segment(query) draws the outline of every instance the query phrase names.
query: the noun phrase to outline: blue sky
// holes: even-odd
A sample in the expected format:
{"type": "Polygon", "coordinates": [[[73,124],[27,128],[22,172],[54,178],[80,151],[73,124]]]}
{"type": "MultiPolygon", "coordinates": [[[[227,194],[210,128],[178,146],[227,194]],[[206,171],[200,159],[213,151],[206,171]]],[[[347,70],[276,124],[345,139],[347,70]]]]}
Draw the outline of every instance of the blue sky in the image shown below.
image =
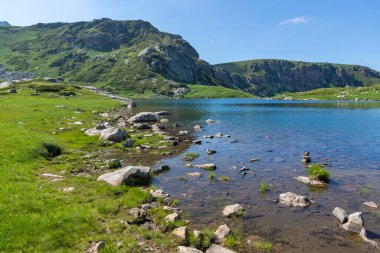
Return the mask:
{"type": "Polygon", "coordinates": [[[365,65],[380,70],[380,1],[376,0],[231,0],[73,0],[1,0],[0,20],[6,20],[15,25],[29,25],[41,22],[55,22],[59,21],[70,22],[106,17],[117,19],[141,19],[149,21],[160,30],[181,35],[195,47],[202,58],[212,63],[217,63],[242,60],[267,58],[356,64],[365,65]]]}

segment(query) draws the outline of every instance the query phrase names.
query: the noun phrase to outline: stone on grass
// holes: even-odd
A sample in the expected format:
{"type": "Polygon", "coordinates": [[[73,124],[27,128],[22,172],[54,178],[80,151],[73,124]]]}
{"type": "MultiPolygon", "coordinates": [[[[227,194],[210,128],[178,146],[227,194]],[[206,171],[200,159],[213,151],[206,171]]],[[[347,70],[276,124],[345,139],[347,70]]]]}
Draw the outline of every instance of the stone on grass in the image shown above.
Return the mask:
{"type": "Polygon", "coordinates": [[[129,139],[125,141],[126,142],[121,145],[125,148],[132,148],[133,146],[136,141],[137,140],[131,139],[129,139]]]}
{"type": "Polygon", "coordinates": [[[182,242],[186,243],[188,240],[188,230],[186,226],[182,226],[184,227],[179,227],[174,229],[172,233],[174,234],[172,235],[174,235],[182,240],[182,242]]]}
{"type": "Polygon", "coordinates": [[[101,134],[102,130],[96,129],[97,128],[93,128],[91,129],[87,129],[84,133],[89,136],[97,136],[101,134]]]}
{"type": "Polygon", "coordinates": [[[100,134],[100,140],[118,142],[120,142],[130,137],[128,133],[124,130],[119,128],[107,128],[109,129],[102,130],[100,134]]]}
{"type": "Polygon", "coordinates": [[[197,249],[192,247],[178,246],[177,248],[177,252],[180,253],[203,253],[203,252],[197,249]]]}
{"type": "Polygon", "coordinates": [[[66,187],[61,189],[63,190],[61,191],[66,192],[70,192],[75,190],[75,187],[66,187]]]}
{"type": "Polygon", "coordinates": [[[98,241],[100,242],[92,243],[89,248],[86,252],[87,253],[98,253],[102,247],[103,248],[105,246],[105,242],[103,241],[98,241]]]}
{"type": "Polygon", "coordinates": [[[146,210],[145,210],[141,208],[131,208],[129,211],[129,213],[131,216],[129,220],[128,221],[129,223],[138,224],[143,223],[145,221],[147,213],[146,210]]]}
{"type": "Polygon", "coordinates": [[[244,208],[239,204],[232,204],[234,205],[229,205],[224,207],[223,214],[225,216],[230,217],[234,215],[239,216],[243,214],[244,208]]]}
{"type": "Polygon", "coordinates": [[[157,119],[157,114],[152,112],[141,112],[132,117],[128,119],[128,122],[131,124],[135,123],[150,122],[155,122],[159,119],[157,119]]]}
{"type": "Polygon", "coordinates": [[[180,218],[180,214],[175,212],[173,213],[168,215],[163,219],[167,222],[174,222],[179,220],[180,218]]]}
{"type": "Polygon", "coordinates": [[[348,220],[347,223],[343,224],[343,228],[348,231],[352,232],[357,233],[359,234],[364,227],[364,223],[361,212],[356,212],[351,214],[348,216],[348,220]]]}
{"type": "Polygon", "coordinates": [[[104,181],[114,186],[115,186],[123,184],[134,186],[132,185],[145,185],[149,182],[151,169],[149,167],[139,166],[128,166],[113,172],[103,174],[103,175],[99,176],[97,180],[100,181],[104,181]]]}
{"type": "Polygon", "coordinates": [[[225,239],[230,233],[231,231],[226,224],[219,226],[217,230],[216,230],[214,234],[215,236],[215,242],[218,243],[223,243],[225,239]]]}
{"type": "Polygon", "coordinates": [[[304,196],[299,195],[292,192],[287,192],[279,195],[279,203],[286,206],[293,207],[306,207],[310,205],[311,203],[311,201],[307,198],[304,196]]]}
{"type": "Polygon", "coordinates": [[[343,209],[339,207],[335,207],[332,213],[342,224],[346,222],[347,222],[348,218],[347,212],[343,209]]]}
{"type": "Polygon", "coordinates": [[[206,251],[206,253],[236,253],[236,252],[227,248],[220,246],[221,245],[212,244],[206,251]]]}

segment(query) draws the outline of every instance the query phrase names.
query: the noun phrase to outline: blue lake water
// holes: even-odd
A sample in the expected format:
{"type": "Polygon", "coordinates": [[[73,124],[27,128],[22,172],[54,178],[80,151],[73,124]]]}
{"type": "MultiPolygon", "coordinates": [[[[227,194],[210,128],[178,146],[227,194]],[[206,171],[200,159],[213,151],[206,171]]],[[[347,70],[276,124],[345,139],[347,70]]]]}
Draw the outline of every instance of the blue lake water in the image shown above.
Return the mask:
{"type": "Polygon", "coordinates": [[[186,130],[193,131],[193,126],[199,124],[203,126],[202,131],[194,132],[195,138],[202,139],[202,145],[192,145],[185,152],[193,152],[201,155],[192,164],[216,163],[215,179],[209,180],[209,172],[188,167],[182,156],[161,160],[156,166],[167,163],[172,169],[154,179],[154,184],[163,189],[180,200],[179,206],[184,212],[189,214],[194,227],[201,228],[206,226],[215,227],[225,223],[235,226],[246,236],[259,235],[269,239],[274,245],[278,252],[356,252],[376,252],[374,249],[342,230],[330,213],[336,205],[351,213],[362,210],[370,237],[380,242],[380,219],[375,217],[373,210],[365,209],[361,204],[365,201],[380,202],[380,102],[269,101],[249,99],[212,99],[208,100],[137,100],[138,106],[134,111],[170,111],[169,126],[176,121],[183,126],[177,130],[186,130]],[[330,171],[332,180],[327,190],[311,189],[307,186],[296,181],[293,177],[307,174],[307,168],[300,162],[304,151],[309,151],[313,162],[327,164],[326,168],[330,171]],[[317,203],[305,209],[293,209],[280,207],[273,201],[279,194],[290,191],[309,197],[317,203]],[[239,203],[245,207],[245,214],[242,219],[235,221],[222,217],[222,210],[225,205],[239,203]],[[221,133],[232,137],[206,139],[202,136],[221,133]],[[265,182],[269,187],[269,191],[265,194],[260,193],[260,182],[265,182]],[[195,171],[200,172],[202,177],[191,177],[186,174],[195,171]],[[242,175],[239,169],[245,166],[250,169],[248,174],[242,175]],[[210,118],[218,122],[207,126],[205,120],[210,118]],[[206,149],[216,149],[216,154],[208,156],[206,149]],[[219,179],[222,175],[230,179],[225,182],[219,179]],[[257,162],[249,163],[250,158],[259,158],[257,162]]]}

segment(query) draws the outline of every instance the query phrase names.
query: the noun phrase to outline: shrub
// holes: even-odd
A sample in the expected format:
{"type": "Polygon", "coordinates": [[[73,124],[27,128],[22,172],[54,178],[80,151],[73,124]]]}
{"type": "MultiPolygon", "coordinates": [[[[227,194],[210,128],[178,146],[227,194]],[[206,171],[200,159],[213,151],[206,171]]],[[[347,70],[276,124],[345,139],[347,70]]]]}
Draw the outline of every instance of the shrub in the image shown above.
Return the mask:
{"type": "Polygon", "coordinates": [[[309,170],[309,176],[310,178],[314,178],[322,181],[327,183],[330,179],[330,173],[322,167],[321,166],[317,164],[312,164],[309,170]]]}

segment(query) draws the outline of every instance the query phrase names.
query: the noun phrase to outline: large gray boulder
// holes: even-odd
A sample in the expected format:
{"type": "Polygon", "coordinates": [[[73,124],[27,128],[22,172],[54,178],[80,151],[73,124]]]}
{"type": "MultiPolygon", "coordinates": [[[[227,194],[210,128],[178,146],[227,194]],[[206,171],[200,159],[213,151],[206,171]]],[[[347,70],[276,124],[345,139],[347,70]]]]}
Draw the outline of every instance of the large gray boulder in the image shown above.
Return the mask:
{"type": "Polygon", "coordinates": [[[343,224],[343,228],[348,231],[354,232],[359,234],[364,227],[364,223],[361,212],[356,212],[349,215],[347,223],[343,224]]]}
{"type": "Polygon", "coordinates": [[[206,250],[206,253],[236,253],[235,251],[228,249],[219,245],[213,244],[206,250]]]}
{"type": "Polygon", "coordinates": [[[339,207],[335,207],[332,213],[342,224],[346,222],[347,222],[348,218],[347,212],[341,208],[339,207]]]}
{"type": "Polygon", "coordinates": [[[287,192],[279,195],[279,203],[286,206],[293,207],[306,207],[310,205],[311,203],[311,201],[307,198],[304,196],[299,195],[291,192],[287,192]]]}
{"type": "Polygon", "coordinates": [[[128,133],[124,130],[119,128],[115,128],[111,127],[112,128],[108,128],[101,131],[100,136],[100,140],[118,142],[120,142],[130,137],[128,133]]]}
{"type": "Polygon", "coordinates": [[[151,169],[149,167],[139,166],[128,166],[113,172],[106,173],[98,177],[97,181],[104,181],[114,186],[123,184],[130,185],[145,185],[149,182],[151,169]]]}
{"type": "Polygon", "coordinates": [[[132,117],[128,119],[128,122],[131,124],[135,123],[150,122],[156,122],[158,119],[156,113],[152,112],[141,112],[132,117]]]}

